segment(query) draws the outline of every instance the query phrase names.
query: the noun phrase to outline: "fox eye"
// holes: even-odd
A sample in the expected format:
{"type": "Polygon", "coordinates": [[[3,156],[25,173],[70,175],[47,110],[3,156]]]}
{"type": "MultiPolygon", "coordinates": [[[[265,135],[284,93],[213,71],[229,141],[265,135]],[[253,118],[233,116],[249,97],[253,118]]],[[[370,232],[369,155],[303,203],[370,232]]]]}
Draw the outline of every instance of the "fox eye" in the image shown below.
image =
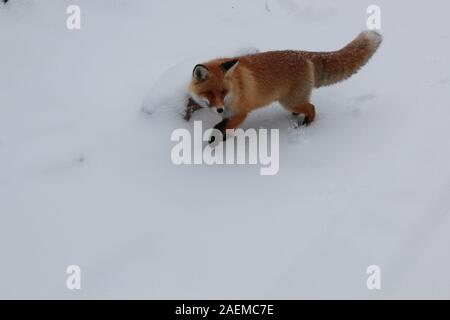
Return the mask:
{"type": "Polygon", "coordinates": [[[213,92],[211,91],[207,91],[203,93],[205,94],[204,95],[208,97],[213,97],[213,92]]]}

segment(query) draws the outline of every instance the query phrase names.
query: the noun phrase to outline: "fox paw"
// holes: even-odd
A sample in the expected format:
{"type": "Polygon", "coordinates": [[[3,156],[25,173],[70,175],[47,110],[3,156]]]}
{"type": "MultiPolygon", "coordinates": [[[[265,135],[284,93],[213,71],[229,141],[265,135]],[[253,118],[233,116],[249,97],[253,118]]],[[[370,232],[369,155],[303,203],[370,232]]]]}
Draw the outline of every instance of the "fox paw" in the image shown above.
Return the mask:
{"type": "Polygon", "coordinates": [[[293,118],[290,122],[291,123],[291,127],[295,129],[296,128],[298,128],[302,126],[308,126],[311,122],[308,117],[304,114],[292,113],[294,117],[293,118]]]}

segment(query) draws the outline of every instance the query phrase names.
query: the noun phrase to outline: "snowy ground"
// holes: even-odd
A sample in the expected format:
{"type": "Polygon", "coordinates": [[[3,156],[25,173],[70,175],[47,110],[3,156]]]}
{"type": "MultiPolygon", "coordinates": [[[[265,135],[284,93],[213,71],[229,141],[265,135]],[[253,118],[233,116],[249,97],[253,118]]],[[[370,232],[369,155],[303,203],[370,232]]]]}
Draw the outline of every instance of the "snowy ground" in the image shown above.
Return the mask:
{"type": "MultiPolygon", "coordinates": [[[[375,298],[450,298],[450,67],[450,32],[448,21],[449,1],[376,1],[381,8],[384,43],[372,61],[356,76],[340,85],[315,91],[313,100],[319,111],[317,122],[297,132],[289,128],[289,115],[277,105],[254,114],[244,123],[243,128],[280,128],[280,170],[277,176],[261,177],[257,166],[174,166],[170,159],[172,129],[183,127],[192,128],[192,124],[160,112],[148,117],[139,110],[148,95],[164,100],[166,92],[175,92],[182,79],[177,74],[188,62],[254,47],[263,50],[281,49],[332,50],[342,47],[366,27],[366,8],[374,1],[288,0],[247,1],[175,0],[13,0],[6,6],[0,5],[0,298],[375,298]],[[65,287],[67,265],[78,264],[82,270],[82,290],[70,291],[65,287]],[[79,4],[82,10],[82,30],[66,30],[66,8],[70,4],[79,4]],[[369,291],[366,287],[366,266],[379,265],[382,271],[382,291],[369,291]]],[[[194,116],[211,126],[216,119],[202,111],[194,116]]]]}

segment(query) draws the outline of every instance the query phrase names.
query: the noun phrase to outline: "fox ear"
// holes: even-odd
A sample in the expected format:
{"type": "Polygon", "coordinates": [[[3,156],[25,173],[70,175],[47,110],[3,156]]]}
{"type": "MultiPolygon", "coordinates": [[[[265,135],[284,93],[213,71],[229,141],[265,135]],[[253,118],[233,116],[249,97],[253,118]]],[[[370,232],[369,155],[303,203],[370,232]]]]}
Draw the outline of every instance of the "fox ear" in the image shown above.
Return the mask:
{"type": "Polygon", "coordinates": [[[209,74],[209,71],[206,66],[199,64],[195,66],[193,72],[193,78],[198,81],[203,81],[207,79],[209,74]]]}
{"type": "Polygon", "coordinates": [[[221,67],[224,72],[225,72],[225,76],[230,76],[233,72],[237,66],[239,62],[239,60],[238,59],[234,59],[229,61],[228,61],[221,64],[221,67]]]}

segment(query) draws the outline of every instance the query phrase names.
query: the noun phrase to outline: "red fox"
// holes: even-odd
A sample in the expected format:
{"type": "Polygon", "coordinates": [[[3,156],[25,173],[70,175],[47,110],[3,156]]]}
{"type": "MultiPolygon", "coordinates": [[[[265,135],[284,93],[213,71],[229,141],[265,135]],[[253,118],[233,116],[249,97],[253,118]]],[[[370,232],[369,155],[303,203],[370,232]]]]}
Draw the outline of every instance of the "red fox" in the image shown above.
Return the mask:
{"type": "Polygon", "coordinates": [[[313,89],[331,85],[347,79],[368,62],[382,42],[382,36],[374,31],[364,31],[354,40],[342,49],[334,52],[276,51],[259,53],[238,57],[217,59],[195,66],[189,88],[190,99],[186,115],[186,120],[198,108],[205,107],[222,116],[223,120],[215,126],[225,136],[226,129],[233,129],[239,126],[246,118],[251,111],[277,101],[286,109],[296,115],[304,114],[301,125],[310,123],[315,119],[316,113],[314,105],[310,101],[311,94],[313,89]]]}

